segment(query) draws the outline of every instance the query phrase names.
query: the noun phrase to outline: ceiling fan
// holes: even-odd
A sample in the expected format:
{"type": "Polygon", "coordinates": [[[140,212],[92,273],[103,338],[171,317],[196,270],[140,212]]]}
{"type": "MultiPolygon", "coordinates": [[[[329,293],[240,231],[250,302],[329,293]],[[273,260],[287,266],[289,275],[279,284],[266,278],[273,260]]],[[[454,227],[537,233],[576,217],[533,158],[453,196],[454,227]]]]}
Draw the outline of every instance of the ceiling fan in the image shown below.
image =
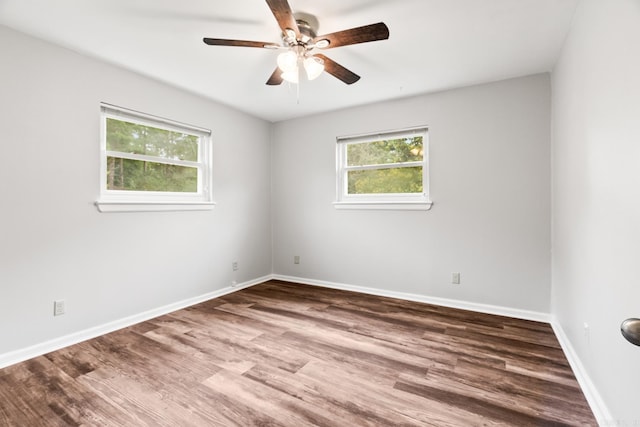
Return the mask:
{"type": "Polygon", "coordinates": [[[204,43],[210,45],[248,47],[272,49],[285,49],[278,57],[278,66],[265,84],[270,85],[280,85],[284,80],[298,84],[301,64],[304,69],[309,80],[313,80],[325,71],[347,84],[352,84],[358,81],[361,77],[317,51],[349,45],[388,39],[389,35],[388,27],[382,22],[323,35],[317,37],[318,20],[312,15],[300,13],[294,14],[286,0],[265,0],[282,30],[282,44],[267,42],[223,39],[215,38],[203,38],[204,43]]]}

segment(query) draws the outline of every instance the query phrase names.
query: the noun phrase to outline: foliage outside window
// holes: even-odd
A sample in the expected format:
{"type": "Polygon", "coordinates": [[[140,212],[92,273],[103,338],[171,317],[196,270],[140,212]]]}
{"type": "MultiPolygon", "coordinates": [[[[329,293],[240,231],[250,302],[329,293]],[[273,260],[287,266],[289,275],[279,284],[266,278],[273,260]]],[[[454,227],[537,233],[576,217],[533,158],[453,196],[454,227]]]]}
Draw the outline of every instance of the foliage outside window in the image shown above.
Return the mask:
{"type": "Polygon", "coordinates": [[[337,142],[337,180],[338,186],[336,207],[365,208],[429,209],[431,205],[428,195],[428,144],[426,128],[415,128],[397,131],[349,137],[338,137],[337,142]]]}
{"type": "Polygon", "coordinates": [[[101,110],[101,196],[97,204],[101,211],[114,210],[180,210],[206,208],[212,206],[211,187],[211,162],[210,131],[192,126],[108,105],[102,103],[101,110]]]}

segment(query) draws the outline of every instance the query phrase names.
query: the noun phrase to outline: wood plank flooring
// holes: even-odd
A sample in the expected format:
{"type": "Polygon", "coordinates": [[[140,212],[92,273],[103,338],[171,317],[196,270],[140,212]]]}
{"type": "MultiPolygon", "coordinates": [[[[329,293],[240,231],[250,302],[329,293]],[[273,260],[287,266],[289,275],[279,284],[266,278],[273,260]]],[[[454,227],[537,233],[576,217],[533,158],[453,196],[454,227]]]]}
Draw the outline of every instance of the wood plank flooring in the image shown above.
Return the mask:
{"type": "Polygon", "coordinates": [[[476,313],[399,300],[273,281],[185,309],[0,370],[0,426],[477,426],[593,426],[597,424],[552,331],[547,324],[476,313]]]}

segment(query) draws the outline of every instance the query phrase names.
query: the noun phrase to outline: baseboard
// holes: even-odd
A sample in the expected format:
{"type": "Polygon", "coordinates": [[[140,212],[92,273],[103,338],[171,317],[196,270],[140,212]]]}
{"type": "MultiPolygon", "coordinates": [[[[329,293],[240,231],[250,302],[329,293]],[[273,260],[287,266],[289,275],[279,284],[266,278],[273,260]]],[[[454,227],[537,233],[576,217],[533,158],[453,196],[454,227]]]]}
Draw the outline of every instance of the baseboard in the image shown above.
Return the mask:
{"type": "Polygon", "coordinates": [[[275,274],[271,277],[276,280],[363,293],[431,304],[448,307],[535,321],[549,323],[553,329],[555,334],[594,415],[600,425],[609,425],[613,418],[593,383],[564,331],[555,317],[546,313],[523,310],[506,307],[495,306],[407,293],[344,284],[275,274]]]}
{"type": "Polygon", "coordinates": [[[546,313],[518,309],[506,307],[482,304],[450,299],[440,298],[417,294],[398,292],[374,288],[371,288],[332,282],[289,276],[274,274],[272,279],[317,286],[356,292],[405,300],[425,303],[447,307],[491,314],[528,320],[550,323],[550,315],[546,313]]]}
{"type": "Polygon", "coordinates": [[[166,314],[203,302],[229,294],[270,280],[272,276],[268,275],[233,286],[226,287],[215,291],[150,310],[101,325],[67,335],[22,349],[17,350],[0,355],[0,369],[53,351],[115,331],[153,318],[166,314]]]}
{"type": "Polygon", "coordinates": [[[543,313],[467,302],[385,290],[303,278],[275,274],[277,275],[268,275],[233,286],[226,287],[215,291],[147,311],[57,338],[25,348],[6,353],[0,355],[0,369],[65,347],[112,332],[159,316],[203,302],[265,282],[272,279],[343,290],[420,302],[443,306],[536,321],[549,322],[549,315],[543,313]]]}
{"type": "Polygon", "coordinates": [[[613,418],[605,403],[599,393],[597,389],[591,380],[585,368],[573,347],[568,337],[564,331],[560,323],[554,315],[551,319],[551,325],[567,359],[594,415],[600,425],[611,425],[613,418]]]}
{"type": "Polygon", "coordinates": [[[271,280],[278,280],[316,286],[426,303],[442,306],[523,319],[550,323],[568,360],[576,378],[598,422],[603,425],[613,419],[607,407],[590,378],[567,336],[556,318],[546,313],[469,302],[379,289],[297,277],[274,274],[265,276],[233,286],[226,287],[215,291],[147,311],[25,348],[0,355],[0,369],[95,337],[96,337],[184,308],[219,297],[271,280]]]}

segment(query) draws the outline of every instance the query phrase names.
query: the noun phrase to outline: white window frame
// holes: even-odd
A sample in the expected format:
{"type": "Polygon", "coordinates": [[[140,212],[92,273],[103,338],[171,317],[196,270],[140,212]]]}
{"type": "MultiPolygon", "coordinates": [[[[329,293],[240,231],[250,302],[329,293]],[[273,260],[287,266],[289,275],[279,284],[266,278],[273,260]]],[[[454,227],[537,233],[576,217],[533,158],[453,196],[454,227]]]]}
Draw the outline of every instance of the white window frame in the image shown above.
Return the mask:
{"type": "Polygon", "coordinates": [[[212,160],[211,131],[206,129],[116,106],[101,102],[100,141],[100,195],[95,204],[100,212],[172,211],[195,210],[211,210],[214,206],[212,188],[212,160]],[[107,147],[106,123],[108,118],[115,119],[171,131],[194,135],[199,138],[197,161],[187,161],[135,154],[109,151],[107,147]],[[196,192],[189,193],[175,192],[107,190],[107,157],[114,156],[128,159],[169,164],[173,165],[195,167],[198,172],[198,187],[196,192]]]}
{"type": "Polygon", "coordinates": [[[372,209],[427,210],[431,208],[432,204],[429,195],[429,153],[428,128],[424,126],[359,135],[343,136],[337,137],[336,152],[337,196],[334,205],[336,209],[372,209]],[[419,193],[365,194],[348,194],[348,172],[356,170],[374,170],[398,167],[414,167],[422,166],[423,191],[419,193]],[[347,166],[347,146],[351,144],[364,143],[390,139],[411,137],[422,136],[423,140],[423,161],[409,162],[401,164],[389,164],[358,166],[347,166]]]}

